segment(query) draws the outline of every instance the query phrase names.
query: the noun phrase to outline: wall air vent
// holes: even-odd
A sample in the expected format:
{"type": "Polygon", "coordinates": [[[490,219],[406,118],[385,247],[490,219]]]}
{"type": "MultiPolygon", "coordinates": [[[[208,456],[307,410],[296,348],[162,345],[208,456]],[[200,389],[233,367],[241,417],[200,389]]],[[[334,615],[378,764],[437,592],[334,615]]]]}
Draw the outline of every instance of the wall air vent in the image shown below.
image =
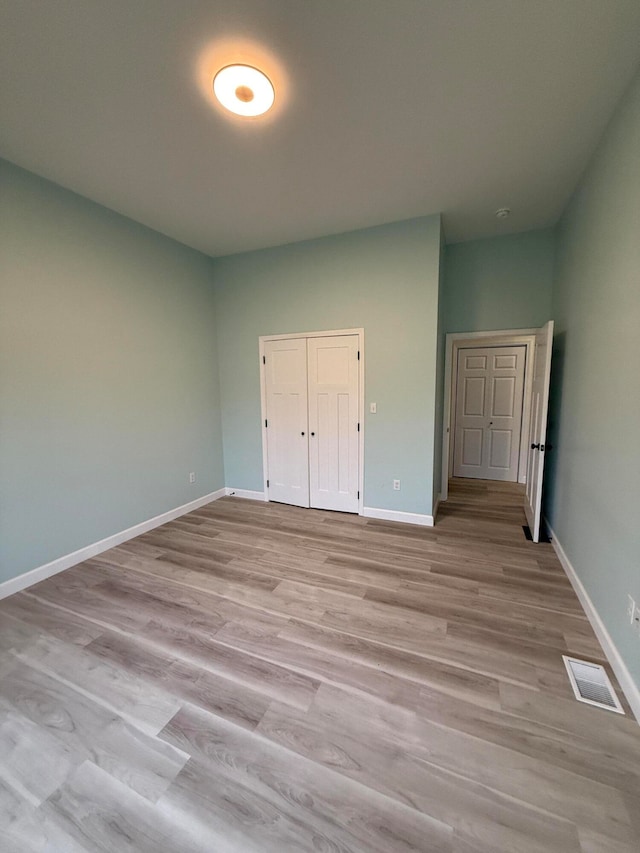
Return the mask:
{"type": "Polygon", "coordinates": [[[576,699],[582,702],[619,713],[625,714],[608,676],[604,668],[600,665],[562,655],[576,699]]]}

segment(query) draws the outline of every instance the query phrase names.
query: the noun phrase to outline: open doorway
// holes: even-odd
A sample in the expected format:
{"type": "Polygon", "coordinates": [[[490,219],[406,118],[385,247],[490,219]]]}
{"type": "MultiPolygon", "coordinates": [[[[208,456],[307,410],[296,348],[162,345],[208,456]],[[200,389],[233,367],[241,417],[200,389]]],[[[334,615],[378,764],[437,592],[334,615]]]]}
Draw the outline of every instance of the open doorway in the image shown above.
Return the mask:
{"type": "Polygon", "coordinates": [[[527,467],[533,381],[533,369],[536,329],[447,334],[445,365],[445,383],[441,499],[447,500],[449,479],[454,476],[525,483],[527,467]]]}
{"type": "Polygon", "coordinates": [[[450,477],[457,476],[468,481],[518,483],[527,485],[521,492],[530,536],[537,543],[541,533],[541,501],[545,454],[550,448],[545,444],[553,326],[553,320],[538,329],[507,330],[448,334],[446,341],[441,499],[447,501],[450,477]]]}

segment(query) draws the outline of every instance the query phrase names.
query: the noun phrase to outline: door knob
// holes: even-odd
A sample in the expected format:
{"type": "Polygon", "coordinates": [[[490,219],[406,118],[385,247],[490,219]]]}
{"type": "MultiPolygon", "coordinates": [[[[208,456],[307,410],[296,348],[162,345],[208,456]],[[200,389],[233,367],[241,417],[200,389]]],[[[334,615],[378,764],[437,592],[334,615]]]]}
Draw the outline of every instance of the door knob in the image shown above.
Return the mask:
{"type": "Polygon", "coordinates": [[[305,434],[305,433],[303,430],[301,433],[301,436],[304,436],[305,434]]]}
{"type": "Polygon", "coordinates": [[[315,436],[315,432],[311,432],[310,434],[311,436],[315,436]]]}
{"type": "Polygon", "coordinates": [[[537,449],[539,450],[541,446],[539,443],[537,444],[532,443],[531,445],[531,449],[533,450],[537,449]]]}

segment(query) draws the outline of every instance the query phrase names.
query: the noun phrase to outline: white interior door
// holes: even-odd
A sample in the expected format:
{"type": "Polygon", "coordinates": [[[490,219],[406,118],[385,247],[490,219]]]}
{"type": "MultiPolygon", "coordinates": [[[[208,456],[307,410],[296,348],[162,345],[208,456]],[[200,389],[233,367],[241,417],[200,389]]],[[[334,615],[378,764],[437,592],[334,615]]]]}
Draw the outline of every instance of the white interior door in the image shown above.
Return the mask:
{"type": "Polygon", "coordinates": [[[454,452],[454,476],[517,482],[518,466],[521,436],[526,346],[497,346],[458,350],[454,452]]]}
{"type": "Polygon", "coordinates": [[[553,332],[554,321],[550,321],[536,333],[531,410],[531,423],[527,470],[527,478],[525,498],[525,512],[533,540],[538,543],[540,536],[540,529],[546,434],[548,410],[553,332]]]}
{"type": "Polygon", "coordinates": [[[358,512],[359,448],[359,386],[358,335],[343,335],[332,337],[308,338],[309,446],[309,465],[310,503],[311,507],[350,512],[358,512]]]}
{"type": "Polygon", "coordinates": [[[305,507],[309,506],[308,422],[307,367],[307,342],[305,338],[285,340],[269,341],[264,343],[265,370],[266,427],[268,470],[268,494],[269,500],[305,507]]]}

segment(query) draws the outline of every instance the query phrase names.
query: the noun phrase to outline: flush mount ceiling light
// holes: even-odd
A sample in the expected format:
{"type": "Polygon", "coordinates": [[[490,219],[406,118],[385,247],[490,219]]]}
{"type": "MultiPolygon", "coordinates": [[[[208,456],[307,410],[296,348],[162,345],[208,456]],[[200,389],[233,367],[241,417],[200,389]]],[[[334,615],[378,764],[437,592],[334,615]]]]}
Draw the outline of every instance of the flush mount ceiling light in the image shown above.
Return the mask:
{"type": "Polygon", "coordinates": [[[215,96],[226,109],[240,116],[251,117],[261,115],[267,112],[273,104],[275,97],[273,85],[266,75],[252,66],[235,64],[227,66],[218,71],[213,80],[213,88],[215,96]]]}
{"type": "Polygon", "coordinates": [[[504,219],[508,217],[511,213],[511,209],[507,207],[503,207],[503,208],[498,209],[495,214],[496,217],[500,219],[504,219]]]}

